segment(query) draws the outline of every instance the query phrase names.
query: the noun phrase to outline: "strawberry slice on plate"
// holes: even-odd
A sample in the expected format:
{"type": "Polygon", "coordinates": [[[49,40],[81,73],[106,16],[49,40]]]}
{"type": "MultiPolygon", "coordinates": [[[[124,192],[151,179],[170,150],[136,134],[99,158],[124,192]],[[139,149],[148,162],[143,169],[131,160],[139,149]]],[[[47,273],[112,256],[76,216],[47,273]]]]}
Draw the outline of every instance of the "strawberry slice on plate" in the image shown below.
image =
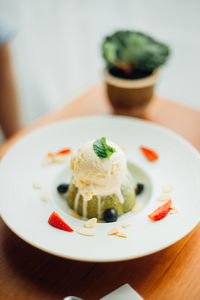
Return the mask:
{"type": "Polygon", "coordinates": [[[56,155],[60,155],[69,154],[73,151],[72,150],[71,148],[65,148],[61,150],[57,152],[56,151],[56,155]]]}
{"type": "Polygon", "coordinates": [[[72,151],[72,149],[70,148],[65,148],[55,153],[51,152],[50,152],[46,155],[49,157],[54,157],[60,155],[67,155],[71,153],[72,151]]]}
{"type": "Polygon", "coordinates": [[[63,220],[62,219],[56,212],[53,212],[50,216],[48,220],[48,223],[52,226],[56,228],[70,232],[71,232],[75,231],[63,220]]]}
{"type": "Polygon", "coordinates": [[[152,162],[157,160],[159,157],[156,151],[143,146],[140,146],[140,149],[143,154],[146,158],[148,160],[152,162]]]}
{"type": "Polygon", "coordinates": [[[170,201],[169,199],[166,203],[158,207],[154,212],[147,216],[153,221],[157,221],[163,219],[167,215],[170,210],[172,203],[171,199],[170,201]]]}

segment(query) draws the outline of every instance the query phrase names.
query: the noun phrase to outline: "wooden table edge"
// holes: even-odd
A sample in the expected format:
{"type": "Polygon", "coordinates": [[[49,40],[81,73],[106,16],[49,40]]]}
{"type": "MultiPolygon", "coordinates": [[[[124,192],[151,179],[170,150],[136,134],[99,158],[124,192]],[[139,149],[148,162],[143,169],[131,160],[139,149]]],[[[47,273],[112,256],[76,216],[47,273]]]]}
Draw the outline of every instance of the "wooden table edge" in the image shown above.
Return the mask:
{"type": "MultiPolygon", "coordinates": [[[[84,107],[80,114],[76,114],[76,110],[84,98],[88,100],[91,96],[98,97],[99,101],[101,101],[101,97],[105,97],[104,90],[101,83],[96,85],[96,86],[65,106],[65,107],[58,111],[47,115],[19,132],[1,146],[0,147],[0,157],[1,159],[8,149],[18,140],[25,135],[34,130],[40,127],[54,122],[58,120],[67,118],[78,117],[79,115],[84,116],[93,114],[108,114],[112,112],[112,111],[105,99],[103,101],[103,107],[96,103],[100,107],[91,106],[89,113],[84,107]]],[[[177,259],[188,245],[195,235],[200,230],[200,226],[198,224],[185,238],[181,239],[182,243],[181,246],[171,262],[165,272],[161,274],[157,282],[157,284],[163,280],[163,276],[171,269],[177,259]]],[[[196,111],[191,108],[183,106],[177,103],[170,103],[172,108],[170,111],[172,114],[174,109],[177,112],[179,108],[184,115],[188,112],[194,116],[195,124],[198,124],[198,111],[196,111]]],[[[154,122],[154,118],[162,104],[167,105],[170,101],[163,99],[159,98],[155,98],[155,108],[150,109],[149,115],[146,119],[149,121],[154,122]]],[[[195,145],[198,150],[200,149],[200,144],[198,141],[195,145]]],[[[158,124],[165,126],[165,125],[160,118],[158,124]]],[[[197,136],[194,136],[194,141],[197,136]]],[[[180,127],[180,131],[183,129],[180,127]]],[[[179,240],[176,244],[180,242],[179,240]]],[[[142,257],[138,259],[143,259],[142,257]]],[[[156,291],[156,285],[155,288],[156,291]]]]}

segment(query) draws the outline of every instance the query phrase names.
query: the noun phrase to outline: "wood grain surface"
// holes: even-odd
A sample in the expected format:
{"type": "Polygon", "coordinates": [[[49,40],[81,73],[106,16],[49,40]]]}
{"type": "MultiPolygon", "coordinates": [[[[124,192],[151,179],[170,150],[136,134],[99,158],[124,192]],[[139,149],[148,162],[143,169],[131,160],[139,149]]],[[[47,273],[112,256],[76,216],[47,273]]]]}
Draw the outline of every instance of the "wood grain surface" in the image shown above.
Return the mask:
{"type": "MultiPolygon", "coordinates": [[[[0,299],[5,300],[17,299],[24,300],[28,299],[47,300],[63,299],[66,295],[75,295],[87,300],[96,300],[123,284],[128,283],[146,299],[165,300],[177,299],[186,300],[200,300],[200,224],[184,238],[175,244],[155,254],[142,258],[125,262],[113,263],[86,263],[67,260],[50,255],[32,247],[17,237],[0,220],[0,299]]],[[[144,118],[149,121],[162,125],[175,131],[191,142],[200,151],[200,112],[191,109],[169,101],[155,97],[144,118]]],[[[59,111],[44,117],[36,123],[20,132],[0,147],[0,158],[4,155],[11,145],[24,135],[41,126],[63,119],[85,115],[98,114],[109,114],[113,112],[108,103],[105,94],[103,85],[99,84],[59,111]]]]}

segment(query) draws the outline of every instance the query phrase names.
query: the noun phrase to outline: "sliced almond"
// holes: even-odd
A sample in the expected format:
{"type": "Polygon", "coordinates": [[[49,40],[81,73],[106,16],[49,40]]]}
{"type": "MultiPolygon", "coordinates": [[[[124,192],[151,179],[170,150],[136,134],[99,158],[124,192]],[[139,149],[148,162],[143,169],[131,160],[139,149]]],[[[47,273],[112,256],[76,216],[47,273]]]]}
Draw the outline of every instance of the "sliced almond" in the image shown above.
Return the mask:
{"type": "Polygon", "coordinates": [[[121,231],[119,231],[116,235],[116,236],[121,237],[122,237],[126,238],[127,236],[127,234],[125,232],[121,231]]]}
{"type": "Polygon", "coordinates": [[[122,224],[122,228],[125,228],[131,225],[131,223],[127,221],[126,221],[122,224]]]}
{"type": "Polygon", "coordinates": [[[67,162],[69,157],[68,155],[57,155],[52,153],[48,153],[42,165],[45,166],[50,164],[57,163],[67,162]]]}
{"type": "Polygon", "coordinates": [[[159,201],[167,201],[171,199],[171,195],[170,195],[166,193],[159,195],[157,199],[159,201]]]}
{"type": "Polygon", "coordinates": [[[113,227],[109,230],[108,235],[116,235],[119,231],[117,227],[113,227]]]}
{"type": "Polygon", "coordinates": [[[33,183],[33,188],[38,189],[42,188],[41,187],[41,186],[40,182],[36,181],[34,182],[33,183]]]}
{"type": "Polygon", "coordinates": [[[91,219],[90,219],[87,221],[86,222],[84,225],[85,228],[94,228],[94,226],[95,226],[97,222],[97,218],[93,218],[91,219]]]}
{"type": "Polygon", "coordinates": [[[164,193],[168,193],[172,191],[173,191],[174,188],[173,185],[169,184],[163,186],[163,191],[164,193]]]}
{"type": "Polygon", "coordinates": [[[82,235],[89,236],[95,236],[96,234],[96,233],[95,229],[91,228],[81,228],[77,230],[77,234],[78,233],[82,235]]]}
{"type": "Polygon", "coordinates": [[[48,200],[48,196],[47,195],[43,195],[41,198],[42,201],[47,202],[48,200]]]}
{"type": "Polygon", "coordinates": [[[143,207],[143,203],[141,202],[139,202],[135,204],[131,211],[134,213],[140,211],[143,207]]]}
{"type": "Polygon", "coordinates": [[[68,160],[68,156],[64,155],[56,155],[53,160],[53,163],[58,163],[67,162],[68,160]]]}

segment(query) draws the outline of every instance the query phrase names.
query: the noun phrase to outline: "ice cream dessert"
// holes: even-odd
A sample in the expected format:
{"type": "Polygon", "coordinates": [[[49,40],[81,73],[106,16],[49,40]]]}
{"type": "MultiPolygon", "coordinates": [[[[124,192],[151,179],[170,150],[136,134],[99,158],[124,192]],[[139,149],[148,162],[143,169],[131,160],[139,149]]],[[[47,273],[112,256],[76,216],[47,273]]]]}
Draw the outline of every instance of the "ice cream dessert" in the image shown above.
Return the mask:
{"type": "Polygon", "coordinates": [[[103,218],[105,211],[109,209],[115,209],[119,216],[128,211],[131,210],[135,203],[135,196],[134,183],[131,174],[128,172],[126,159],[124,154],[120,147],[109,141],[107,142],[105,138],[100,139],[95,141],[91,141],[78,148],[73,154],[71,160],[71,169],[73,173],[72,181],[67,192],[67,199],[68,205],[76,211],[79,215],[90,218],[95,217],[99,219],[103,218]]]}

